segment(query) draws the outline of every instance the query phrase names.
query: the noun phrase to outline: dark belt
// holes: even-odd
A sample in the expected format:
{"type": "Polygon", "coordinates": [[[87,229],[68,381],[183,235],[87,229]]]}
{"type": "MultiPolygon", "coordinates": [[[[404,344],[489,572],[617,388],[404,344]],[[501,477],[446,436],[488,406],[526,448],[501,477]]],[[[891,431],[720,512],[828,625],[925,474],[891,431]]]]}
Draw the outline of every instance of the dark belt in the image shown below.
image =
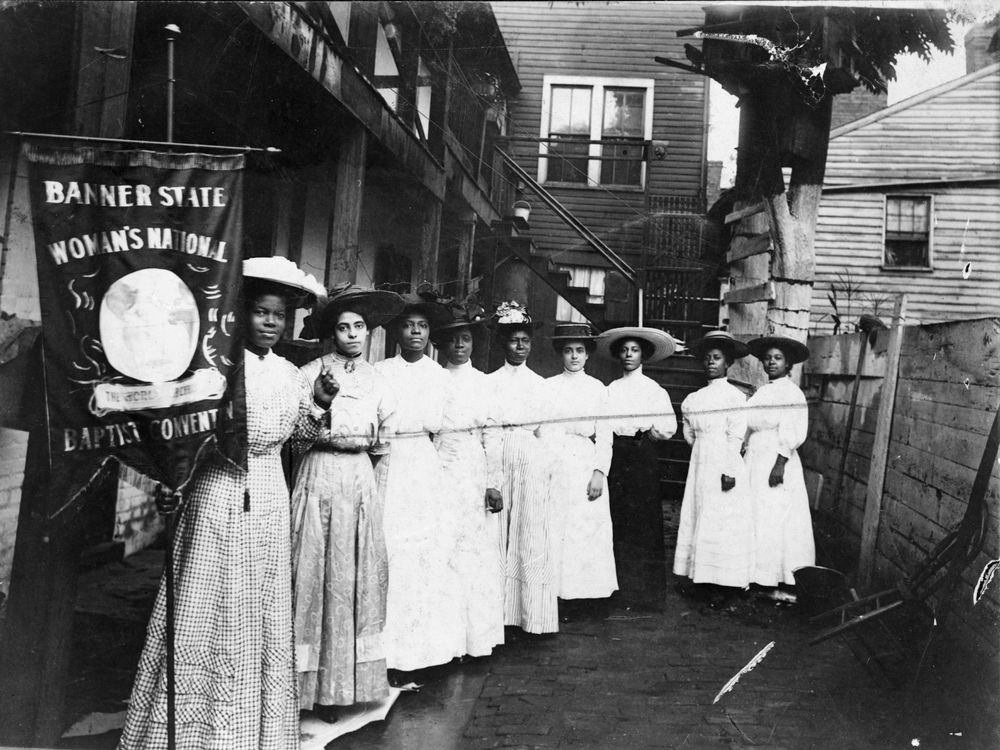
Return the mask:
{"type": "Polygon", "coordinates": [[[614,442],[621,442],[625,444],[639,444],[649,437],[650,431],[639,431],[633,435],[614,435],[614,442]]]}

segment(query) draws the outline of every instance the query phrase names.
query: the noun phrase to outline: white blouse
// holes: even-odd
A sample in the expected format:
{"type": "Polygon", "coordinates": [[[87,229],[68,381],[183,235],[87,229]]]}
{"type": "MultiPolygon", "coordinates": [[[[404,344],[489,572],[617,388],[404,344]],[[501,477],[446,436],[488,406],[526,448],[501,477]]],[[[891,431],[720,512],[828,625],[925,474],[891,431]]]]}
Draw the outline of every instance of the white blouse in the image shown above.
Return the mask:
{"type": "Polygon", "coordinates": [[[543,416],[545,401],[544,387],[545,379],[524,365],[512,365],[506,362],[503,366],[487,376],[495,397],[499,426],[506,428],[521,428],[536,431],[543,416]]]}
{"type": "Polygon", "coordinates": [[[662,387],[649,377],[644,375],[641,367],[608,384],[608,412],[614,434],[622,436],[632,436],[639,432],[649,431],[654,440],[666,440],[677,432],[677,421],[669,395],[662,387]]]}
{"type": "Polygon", "coordinates": [[[747,418],[748,428],[751,432],[772,430],[776,432],[778,454],[787,458],[806,441],[808,433],[808,409],[804,394],[788,376],[769,382],[758,389],[747,403],[747,418]]]}
{"type": "Polygon", "coordinates": [[[543,437],[557,439],[563,435],[584,437],[592,440],[595,448],[593,469],[607,474],[610,466],[612,449],[612,433],[607,417],[607,390],[601,382],[582,371],[573,373],[566,371],[545,380],[546,416],[541,432],[543,437]]]}
{"type": "Polygon", "coordinates": [[[395,413],[388,421],[389,439],[424,436],[429,437],[441,430],[445,388],[448,384],[446,371],[436,362],[425,354],[414,363],[408,362],[400,355],[375,363],[375,371],[385,379],[395,395],[396,405],[395,413]]]}
{"type": "Polygon", "coordinates": [[[485,450],[487,470],[486,485],[493,488],[499,487],[502,480],[500,437],[495,429],[499,423],[497,406],[493,394],[494,390],[487,375],[474,367],[470,362],[461,365],[445,364],[445,370],[449,374],[442,419],[442,435],[447,439],[449,433],[469,432],[475,434],[481,441],[485,450]]]}

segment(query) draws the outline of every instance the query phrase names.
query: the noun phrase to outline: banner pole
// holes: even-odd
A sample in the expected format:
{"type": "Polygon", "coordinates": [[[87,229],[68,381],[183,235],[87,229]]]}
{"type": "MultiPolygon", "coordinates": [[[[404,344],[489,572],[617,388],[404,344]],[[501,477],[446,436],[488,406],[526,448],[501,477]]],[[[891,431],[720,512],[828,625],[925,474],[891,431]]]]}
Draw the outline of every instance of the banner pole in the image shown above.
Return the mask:
{"type": "Polygon", "coordinates": [[[176,746],[175,685],[175,660],[174,656],[175,638],[174,622],[175,612],[173,548],[176,525],[176,511],[165,515],[166,537],[165,568],[165,589],[166,611],[165,615],[166,633],[166,671],[167,693],[167,744],[168,750],[175,750],[176,746]]]}
{"type": "MultiPolygon", "coordinates": [[[[166,554],[165,558],[166,576],[166,648],[167,672],[167,750],[176,750],[176,727],[175,700],[176,696],[174,648],[175,644],[174,613],[173,550],[175,523],[175,511],[166,516],[166,554]]],[[[180,33],[180,28],[172,23],[164,27],[167,32],[167,68],[166,141],[173,142],[174,98],[174,36],[180,33]]]]}
{"type": "Polygon", "coordinates": [[[20,131],[3,131],[5,135],[15,136],[25,138],[34,138],[48,140],[61,140],[79,142],[87,142],[144,146],[155,146],[171,148],[185,148],[242,152],[247,153],[282,153],[281,149],[274,147],[231,146],[227,145],[132,139],[99,137],[20,131]]]}

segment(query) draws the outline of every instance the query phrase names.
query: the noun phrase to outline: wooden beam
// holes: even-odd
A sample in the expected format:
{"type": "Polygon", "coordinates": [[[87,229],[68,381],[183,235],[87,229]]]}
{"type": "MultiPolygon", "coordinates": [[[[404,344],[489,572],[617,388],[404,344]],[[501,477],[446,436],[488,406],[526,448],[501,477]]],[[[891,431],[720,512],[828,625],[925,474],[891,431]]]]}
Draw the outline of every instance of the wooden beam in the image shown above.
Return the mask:
{"type": "Polygon", "coordinates": [[[725,216],[724,223],[729,224],[750,216],[763,212],[765,208],[765,203],[761,201],[733,211],[725,216]]]}
{"type": "Polygon", "coordinates": [[[893,316],[893,324],[888,341],[886,371],[881,390],[867,489],[858,568],[858,586],[863,589],[870,584],[873,575],[890,438],[903,333],[903,321],[906,315],[907,297],[903,293],[896,301],[893,316]]]}
{"type": "Polygon", "coordinates": [[[773,300],[775,296],[774,283],[770,281],[758,285],[730,290],[723,298],[723,302],[727,304],[745,304],[773,300]]]}
{"type": "Polygon", "coordinates": [[[420,262],[414,282],[414,290],[424,283],[429,283],[437,287],[438,281],[438,262],[442,208],[442,203],[434,198],[430,198],[424,211],[420,234],[420,262]]]}
{"type": "Polygon", "coordinates": [[[474,213],[469,212],[470,215],[463,217],[460,230],[457,265],[458,269],[458,277],[457,288],[459,297],[464,298],[469,292],[475,244],[476,226],[476,218],[474,213]]]}
{"type": "Polygon", "coordinates": [[[353,283],[356,279],[359,248],[359,236],[366,170],[367,132],[360,124],[356,124],[343,137],[336,167],[336,188],[332,216],[332,223],[327,245],[326,283],[328,287],[340,282],[353,283]]]}
{"type": "Polygon", "coordinates": [[[731,243],[726,258],[727,262],[733,262],[757,255],[770,252],[772,249],[771,237],[769,231],[749,236],[743,235],[734,237],[731,243]]]}
{"type": "Polygon", "coordinates": [[[133,40],[137,3],[133,0],[128,2],[98,2],[82,3],[77,6],[75,71],[77,79],[75,85],[75,105],[72,109],[70,128],[73,134],[113,138],[120,137],[124,134],[133,50],[133,40]],[[100,52],[96,49],[120,50],[124,58],[100,52]]]}

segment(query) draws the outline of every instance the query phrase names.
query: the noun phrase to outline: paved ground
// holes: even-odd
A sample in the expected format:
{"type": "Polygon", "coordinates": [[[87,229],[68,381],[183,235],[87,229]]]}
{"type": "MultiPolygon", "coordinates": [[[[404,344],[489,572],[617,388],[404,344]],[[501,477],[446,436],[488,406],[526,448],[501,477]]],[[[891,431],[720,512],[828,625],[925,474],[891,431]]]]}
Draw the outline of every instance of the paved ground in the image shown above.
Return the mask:
{"type": "MultiPolygon", "coordinates": [[[[894,690],[868,670],[842,640],[809,647],[810,627],[797,609],[748,596],[729,609],[714,609],[669,590],[665,612],[654,615],[615,607],[608,612],[578,616],[554,636],[530,637],[508,628],[508,642],[491,657],[443,667],[417,692],[403,693],[387,720],[335,741],[329,747],[346,749],[446,750],[450,748],[691,748],[754,747],[765,748],[998,748],[1000,743],[995,665],[963,657],[943,639],[932,649],[915,687],[894,690]],[[727,680],[772,640],[775,644],[763,661],[714,706],[711,701],[727,680]]],[[[116,713],[124,709],[162,559],[157,551],[149,551],[84,575],[80,591],[73,674],[68,697],[68,724],[91,712],[116,713]]],[[[64,741],[61,748],[114,748],[117,731],[64,741]]]]}

